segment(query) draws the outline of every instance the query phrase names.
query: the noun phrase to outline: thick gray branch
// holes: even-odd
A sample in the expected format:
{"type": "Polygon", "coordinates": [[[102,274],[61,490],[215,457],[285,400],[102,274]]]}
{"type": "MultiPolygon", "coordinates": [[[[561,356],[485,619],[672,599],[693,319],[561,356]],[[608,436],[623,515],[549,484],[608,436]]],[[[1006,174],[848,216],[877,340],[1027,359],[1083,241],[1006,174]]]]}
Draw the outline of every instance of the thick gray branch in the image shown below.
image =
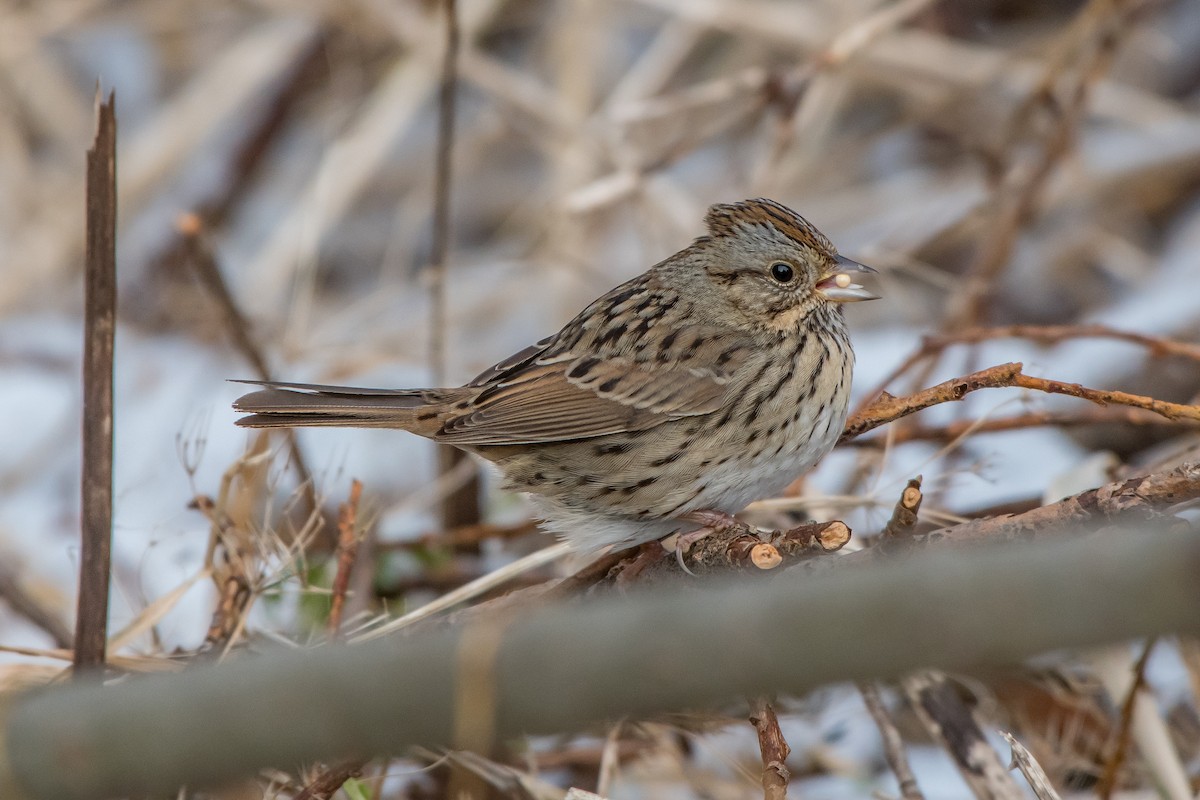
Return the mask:
{"type": "Polygon", "coordinates": [[[957,669],[1015,661],[1036,652],[1161,633],[1198,631],[1200,614],[1200,531],[1154,533],[1125,531],[1003,548],[956,548],[819,575],[750,582],[698,592],[639,593],[533,611],[520,619],[490,620],[356,646],[267,655],[174,676],[150,677],[102,687],[62,686],[13,702],[0,720],[0,796],[67,799],[169,793],[174,787],[222,780],[266,766],[287,767],[301,761],[400,751],[412,745],[482,744],[503,736],[572,730],[606,719],[710,706],[733,698],[776,691],[800,693],[829,682],[894,677],[922,667],[957,669]]]}

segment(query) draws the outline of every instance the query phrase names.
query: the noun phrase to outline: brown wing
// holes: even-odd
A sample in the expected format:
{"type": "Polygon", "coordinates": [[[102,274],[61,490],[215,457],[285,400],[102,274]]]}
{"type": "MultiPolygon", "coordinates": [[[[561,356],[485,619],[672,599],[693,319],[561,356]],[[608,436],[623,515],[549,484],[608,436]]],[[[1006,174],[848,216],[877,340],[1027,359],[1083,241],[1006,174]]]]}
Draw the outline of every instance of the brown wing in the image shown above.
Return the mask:
{"type": "Polygon", "coordinates": [[[474,446],[526,444],[576,440],[650,428],[673,419],[710,413],[722,407],[730,398],[730,381],[749,353],[749,343],[733,335],[690,328],[662,341],[657,351],[615,356],[581,355],[549,349],[514,368],[496,371],[504,376],[486,386],[471,401],[460,404],[443,421],[443,429],[435,438],[457,445],[474,446]]]}

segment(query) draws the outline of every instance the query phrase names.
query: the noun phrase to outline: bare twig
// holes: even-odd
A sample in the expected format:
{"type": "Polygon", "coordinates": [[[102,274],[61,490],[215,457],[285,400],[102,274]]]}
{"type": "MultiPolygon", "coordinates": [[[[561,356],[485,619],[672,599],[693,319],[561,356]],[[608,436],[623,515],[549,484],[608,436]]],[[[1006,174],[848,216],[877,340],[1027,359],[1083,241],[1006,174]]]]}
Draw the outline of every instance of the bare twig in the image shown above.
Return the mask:
{"type": "Polygon", "coordinates": [[[1001,735],[1010,746],[1012,754],[1012,765],[1020,769],[1038,800],[1060,800],[1060,796],[1053,786],[1044,770],[1027,748],[1008,732],[1001,731],[1001,735]]]}
{"type": "Polygon", "coordinates": [[[893,513],[881,534],[886,538],[894,538],[911,536],[917,524],[919,511],[923,496],[921,489],[922,475],[909,480],[894,508],[893,513]]]}
{"type": "Polygon", "coordinates": [[[1105,760],[1104,769],[1096,789],[1098,797],[1109,800],[1116,788],[1121,768],[1127,756],[1134,712],[1139,693],[1145,684],[1145,672],[1150,657],[1157,642],[1157,637],[1151,637],[1145,644],[1141,654],[1133,668],[1133,679],[1122,703],[1118,726],[1116,730],[1111,752],[1105,760]]]}
{"type": "MultiPolygon", "coordinates": [[[[192,268],[200,285],[217,305],[225,321],[224,328],[237,351],[249,362],[259,380],[268,381],[272,377],[262,350],[251,334],[251,327],[228,288],[215,255],[207,238],[202,219],[198,214],[188,213],[180,216],[176,222],[185,260],[192,268]]],[[[294,429],[284,429],[290,455],[310,513],[318,508],[313,481],[294,429]]]]}
{"type": "Polygon", "coordinates": [[[905,397],[896,397],[884,392],[868,405],[851,416],[839,441],[844,442],[882,425],[933,405],[960,400],[969,393],[984,388],[992,388],[1012,385],[1013,378],[1020,373],[1023,365],[1015,362],[996,366],[939,384],[905,397]]]}
{"type": "Polygon", "coordinates": [[[617,569],[610,569],[607,578],[623,584],[635,578],[641,583],[664,578],[677,578],[689,573],[693,575],[734,572],[765,574],[777,569],[790,567],[814,557],[840,550],[851,538],[851,529],[839,519],[825,522],[804,524],[784,531],[756,531],[744,524],[713,532],[694,543],[682,558],[653,542],[639,550],[625,551],[635,555],[617,569]]]}
{"type": "Polygon", "coordinates": [[[1148,349],[1153,357],[1174,356],[1200,361],[1200,345],[1134,332],[1126,331],[1099,324],[1061,325],[1014,324],[1001,326],[976,327],[924,336],[919,347],[895,368],[871,391],[866,393],[856,412],[860,411],[881,395],[888,386],[915,366],[955,345],[972,344],[1004,338],[1023,338],[1046,344],[1056,343],[1081,338],[1107,338],[1139,345],[1148,349]]]}
{"type": "Polygon", "coordinates": [[[1112,523],[1118,521],[1147,521],[1153,519],[1171,506],[1200,499],[1200,464],[1190,463],[1168,471],[1138,477],[1106,485],[1023,513],[970,521],[921,536],[931,541],[943,539],[958,542],[998,540],[1025,537],[1059,529],[1067,523],[1112,523]]]}
{"type": "MultiPolygon", "coordinates": [[[[450,234],[450,210],[458,73],[458,57],[461,41],[457,0],[442,0],[445,11],[445,41],[439,99],[438,129],[434,197],[433,230],[433,247],[430,264],[426,275],[430,297],[429,357],[434,385],[444,385],[446,376],[445,334],[447,323],[446,296],[445,288],[450,234]]],[[[479,502],[480,485],[477,471],[457,489],[446,496],[441,503],[441,522],[445,528],[454,528],[478,523],[481,517],[479,502]]],[[[444,475],[454,469],[469,456],[453,447],[443,446],[438,449],[439,474],[444,475]]]]}
{"type": "Polygon", "coordinates": [[[337,553],[337,568],[332,587],[332,595],[328,623],[328,628],[331,638],[336,640],[342,637],[341,625],[345,600],[358,549],[357,525],[358,509],[363,487],[360,481],[353,479],[348,500],[339,509],[337,553]]]}
{"type": "Polygon", "coordinates": [[[870,682],[859,682],[858,687],[866,707],[880,732],[885,758],[896,777],[903,800],[923,800],[923,795],[920,790],[905,754],[903,740],[883,703],[878,686],[870,682]]]}
{"type": "Polygon", "coordinates": [[[1147,410],[1174,421],[1181,420],[1200,421],[1200,406],[1173,403],[1124,392],[1088,388],[1077,384],[1019,374],[1015,377],[1013,385],[1049,393],[1062,394],[1088,400],[1099,405],[1117,404],[1147,410]]]}
{"type": "Polygon", "coordinates": [[[1025,375],[1019,361],[992,367],[958,378],[953,379],[905,397],[895,397],[885,392],[868,406],[851,417],[839,442],[844,442],[882,425],[934,405],[960,400],[971,392],[986,388],[1017,387],[1076,397],[1102,405],[1116,404],[1148,410],[1170,420],[1200,421],[1200,406],[1172,403],[1148,397],[1116,391],[1093,389],[1079,385],[1025,375]]]}
{"type": "Polygon", "coordinates": [[[116,303],[116,228],[117,222],[115,93],[110,92],[107,102],[102,102],[97,86],[96,108],[97,126],[93,145],[87,154],[87,203],[84,367],[83,444],[80,575],[74,662],[76,673],[99,670],[105,662],[111,561],[113,453],[113,368],[116,303]]]}
{"type": "Polygon", "coordinates": [[[879,448],[887,446],[921,441],[948,442],[970,435],[1005,432],[1040,427],[1068,428],[1095,425],[1170,426],[1200,424],[1185,420],[1170,420],[1141,409],[1122,407],[1095,407],[1068,413],[1037,411],[994,419],[963,419],[940,426],[926,426],[915,424],[890,429],[887,436],[855,439],[841,443],[852,447],[879,448]]]}
{"type": "Polygon", "coordinates": [[[761,780],[764,792],[764,800],[783,800],[787,795],[787,789],[790,773],[786,765],[786,761],[791,752],[780,728],[777,716],[772,704],[766,697],[758,697],[751,701],[751,713],[749,720],[756,732],[763,766],[761,780]]]}

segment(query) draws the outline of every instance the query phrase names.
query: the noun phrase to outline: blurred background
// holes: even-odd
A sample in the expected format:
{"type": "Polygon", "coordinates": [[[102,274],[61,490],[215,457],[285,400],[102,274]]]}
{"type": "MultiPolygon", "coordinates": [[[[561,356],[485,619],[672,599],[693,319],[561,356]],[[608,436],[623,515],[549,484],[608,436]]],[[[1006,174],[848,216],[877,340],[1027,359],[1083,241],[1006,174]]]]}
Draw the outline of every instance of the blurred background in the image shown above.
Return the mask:
{"type": "MultiPolygon", "coordinates": [[[[443,320],[429,287],[447,4],[430,0],[9,1],[0,4],[0,567],[10,603],[0,602],[0,661],[14,682],[55,674],[53,620],[69,626],[78,571],[84,156],[93,134],[96,89],[117,95],[119,228],[113,631],[133,623],[122,653],[148,662],[213,646],[214,571],[212,502],[245,527],[240,547],[253,590],[237,636],[219,637],[223,649],[260,638],[306,644],[327,614],[333,538],[308,515],[288,444],[234,428],[235,378],[258,378],[246,341],[276,379],[397,388],[460,381],[558,328],[591,299],[691,242],[709,204],[768,195],[811,219],[848,256],[878,268],[878,302],[848,308],[860,401],[931,336],[991,325],[1097,325],[1194,342],[1200,337],[1200,5],[1192,0],[458,0],[460,34],[443,320]],[[246,323],[238,326],[197,264],[211,258],[246,323]]],[[[844,447],[754,519],[769,525],[839,517],[865,538],[884,523],[907,478],[923,474],[928,523],[1024,508],[1183,458],[1196,445],[1195,429],[1006,388],[924,413],[919,431],[844,447]],[[1029,423],[964,439],[946,430],[1012,416],[1029,423]]],[[[552,541],[526,527],[527,508],[483,469],[482,521],[502,535],[462,549],[420,538],[441,533],[438,504],[471,476],[469,465],[437,480],[437,459],[426,442],[397,432],[301,431],[297,440],[319,504],[330,513],[360,479],[368,541],[354,613],[404,610],[552,541]]],[[[1021,360],[1029,374],[1187,403],[1200,391],[1198,364],[1122,340],[1065,336],[1053,343],[997,337],[940,351],[887,385],[896,394],[994,364],[1021,360]]],[[[620,797],[655,791],[728,797],[758,793],[753,734],[738,711],[713,734],[646,726],[622,769],[620,797]]],[[[786,718],[801,797],[856,797],[896,789],[883,767],[875,731],[855,695],[835,690],[795,706],[786,718]]],[[[1164,647],[1150,666],[1164,709],[1181,708],[1194,759],[1200,731],[1185,661],[1164,647]]],[[[932,746],[914,756],[927,797],[961,797],[966,789],[932,746]]],[[[1070,741],[1059,747],[1056,776],[1088,771],[1070,741]]],[[[552,781],[598,766],[554,760],[552,781]]],[[[566,740],[539,744],[547,753],[570,749],[566,740]]]]}

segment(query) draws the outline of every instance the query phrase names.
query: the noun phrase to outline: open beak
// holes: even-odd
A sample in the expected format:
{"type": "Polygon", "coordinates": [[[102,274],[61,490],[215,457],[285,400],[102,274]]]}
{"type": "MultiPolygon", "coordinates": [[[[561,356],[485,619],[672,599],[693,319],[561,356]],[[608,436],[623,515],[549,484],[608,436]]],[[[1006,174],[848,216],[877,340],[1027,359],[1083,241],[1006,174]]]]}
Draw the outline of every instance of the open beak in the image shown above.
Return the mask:
{"type": "Polygon", "coordinates": [[[853,281],[853,275],[878,273],[876,270],[840,255],[835,255],[835,269],[816,284],[816,290],[830,302],[841,303],[879,299],[879,296],[853,281]]]}

